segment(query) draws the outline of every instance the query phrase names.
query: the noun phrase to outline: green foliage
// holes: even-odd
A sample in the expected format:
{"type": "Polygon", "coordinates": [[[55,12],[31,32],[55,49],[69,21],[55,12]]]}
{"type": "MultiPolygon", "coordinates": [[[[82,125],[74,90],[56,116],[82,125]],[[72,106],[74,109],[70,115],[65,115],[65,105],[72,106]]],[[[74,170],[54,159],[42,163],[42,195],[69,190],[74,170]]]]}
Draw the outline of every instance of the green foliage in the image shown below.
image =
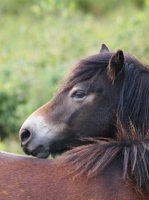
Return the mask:
{"type": "Polygon", "coordinates": [[[51,99],[58,86],[57,85],[59,81],[74,64],[76,60],[94,54],[98,53],[101,43],[106,43],[110,49],[115,50],[119,48],[137,55],[146,61],[149,61],[148,31],[149,5],[148,0],[138,1],[140,0],[124,1],[120,1],[116,0],[112,1],[108,0],[103,1],[89,0],[77,0],[73,1],[69,0],[41,0],[37,1],[33,0],[13,0],[11,2],[8,0],[1,2],[0,12],[1,16],[0,21],[0,75],[0,135],[1,139],[13,134],[18,133],[20,127],[23,122],[32,112],[51,99]]]}
{"type": "Polygon", "coordinates": [[[118,0],[108,1],[110,0],[101,1],[103,0],[96,1],[98,0],[76,0],[76,2],[77,8],[78,8],[83,11],[89,13],[87,12],[92,13],[93,13],[97,15],[103,15],[106,11],[106,13],[110,11],[112,12],[112,10],[119,6],[121,3],[122,2],[118,0]]]}
{"type": "Polygon", "coordinates": [[[103,15],[108,12],[114,12],[115,10],[116,9],[123,6],[125,7],[126,6],[131,5],[132,8],[132,5],[136,6],[138,8],[143,8],[145,5],[146,0],[122,0],[124,1],[115,0],[109,1],[111,0],[97,0],[75,0],[75,2],[77,6],[79,9],[85,11],[83,12],[87,12],[95,14],[99,16],[99,15],[103,15]]]}
{"type": "Polygon", "coordinates": [[[4,138],[9,135],[9,133],[16,131],[14,125],[13,119],[15,119],[16,118],[15,113],[16,108],[20,103],[19,99],[18,99],[17,95],[0,91],[0,135],[1,139],[5,139],[4,138]]]}
{"type": "Polygon", "coordinates": [[[37,3],[33,5],[32,5],[31,9],[34,13],[37,16],[42,17],[40,16],[45,16],[52,15],[52,17],[55,16],[59,17],[62,16],[66,18],[66,17],[70,16],[74,13],[75,7],[75,1],[73,1],[65,0],[65,2],[60,0],[40,0],[42,1],[38,1],[38,3],[37,3]]]}
{"type": "Polygon", "coordinates": [[[129,3],[134,5],[139,8],[141,8],[145,7],[147,0],[122,0],[124,1],[114,0],[112,1],[108,0],[102,1],[104,0],[73,0],[75,1],[67,0],[37,0],[39,1],[33,0],[6,0],[1,3],[0,11],[2,12],[6,12],[19,13],[27,9],[33,8],[36,13],[37,11],[37,14],[41,14],[41,12],[48,13],[55,13],[61,11],[68,12],[70,6],[71,4],[72,8],[75,6],[79,9],[85,12],[88,12],[93,13],[99,15],[106,13],[104,12],[114,11],[114,9],[129,3]]]}
{"type": "Polygon", "coordinates": [[[12,74],[13,72],[12,70],[7,68],[7,69],[1,66],[0,69],[1,69],[0,78],[1,82],[0,83],[0,139],[2,139],[2,140],[10,134],[10,133],[15,132],[16,132],[16,125],[15,121],[17,120],[16,108],[17,110],[18,105],[25,103],[26,101],[23,95],[23,86],[14,79],[16,79],[16,75],[14,78],[12,74]],[[22,86],[22,90],[21,88],[22,86]]]}
{"type": "Polygon", "coordinates": [[[6,12],[11,13],[17,13],[21,12],[25,9],[29,8],[31,4],[32,5],[33,4],[35,0],[10,0],[12,1],[8,0],[3,0],[5,1],[1,2],[0,11],[6,13],[6,12]]]}

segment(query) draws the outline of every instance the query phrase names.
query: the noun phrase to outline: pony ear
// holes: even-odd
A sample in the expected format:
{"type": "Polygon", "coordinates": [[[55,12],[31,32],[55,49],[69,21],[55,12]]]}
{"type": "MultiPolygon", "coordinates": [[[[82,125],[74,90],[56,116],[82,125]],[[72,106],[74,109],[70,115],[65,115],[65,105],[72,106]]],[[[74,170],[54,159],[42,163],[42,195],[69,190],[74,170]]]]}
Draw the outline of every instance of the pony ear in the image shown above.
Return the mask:
{"type": "Polygon", "coordinates": [[[119,49],[120,50],[116,50],[118,51],[113,55],[112,56],[110,59],[108,67],[108,73],[111,80],[114,80],[116,76],[117,76],[122,69],[124,65],[125,60],[124,57],[123,51],[119,49]]]}
{"type": "Polygon", "coordinates": [[[101,47],[99,53],[108,52],[110,52],[108,48],[105,44],[101,44],[101,47]]]}

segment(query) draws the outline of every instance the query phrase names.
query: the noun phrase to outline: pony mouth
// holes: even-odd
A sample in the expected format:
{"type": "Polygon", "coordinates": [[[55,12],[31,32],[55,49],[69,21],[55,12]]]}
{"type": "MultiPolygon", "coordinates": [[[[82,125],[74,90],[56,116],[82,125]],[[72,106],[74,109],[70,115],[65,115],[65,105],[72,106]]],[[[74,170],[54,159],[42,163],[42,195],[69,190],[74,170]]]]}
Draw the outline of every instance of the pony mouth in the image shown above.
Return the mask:
{"type": "Polygon", "coordinates": [[[48,158],[48,157],[50,154],[49,150],[47,149],[42,145],[39,146],[35,149],[33,151],[29,151],[27,148],[23,147],[22,148],[24,152],[28,155],[32,155],[32,156],[40,158],[44,158],[44,159],[48,158]]]}
{"type": "Polygon", "coordinates": [[[39,158],[46,158],[44,159],[48,158],[49,154],[50,154],[49,150],[48,150],[42,145],[40,145],[40,146],[36,148],[36,149],[31,152],[31,155],[39,158]]]}

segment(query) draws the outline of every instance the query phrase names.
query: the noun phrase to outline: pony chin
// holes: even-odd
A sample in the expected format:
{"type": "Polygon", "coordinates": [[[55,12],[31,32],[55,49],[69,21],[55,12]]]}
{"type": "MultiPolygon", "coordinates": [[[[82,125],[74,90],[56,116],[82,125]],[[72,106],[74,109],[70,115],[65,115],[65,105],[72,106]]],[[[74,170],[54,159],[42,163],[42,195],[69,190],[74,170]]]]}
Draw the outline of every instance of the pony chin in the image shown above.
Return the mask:
{"type": "Polygon", "coordinates": [[[38,148],[34,150],[31,154],[34,156],[38,157],[39,158],[48,158],[49,154],[50,154],[49,150],[48,150],[43,146],[39,146],[38,148]]]}

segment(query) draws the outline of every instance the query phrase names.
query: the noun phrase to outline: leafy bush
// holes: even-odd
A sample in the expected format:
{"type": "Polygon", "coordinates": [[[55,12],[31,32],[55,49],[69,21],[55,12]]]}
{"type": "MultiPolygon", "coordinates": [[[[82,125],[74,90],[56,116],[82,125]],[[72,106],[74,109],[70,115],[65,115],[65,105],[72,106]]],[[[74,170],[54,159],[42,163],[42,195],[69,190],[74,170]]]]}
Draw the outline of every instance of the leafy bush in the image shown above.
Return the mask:
{"type": "Polygon", "coordinates": [[[104,0],[106,1],[100,0],[73,0],[75,1],[67,0],[37,0],[39,1],[33,0],[10,0],[6,0],[1,3],[0,11],[3,12],[21,13],[23,11],[27,12],[26,11],[28,8],[28,12],[32,7],[38,14],[41,13],[43,11],[46,13],[50,11],[55,13],[56,12],[65,10],[67,13],[69,5],[77,7],[79,9],[84,12],[89,12],[98,15],[102,15],[109,11],[114,12],[114,9],[120,6],[122,6],[126,4],[132,4],[139,8],[141,8],[145,7],[147,0],[132,0],[131,2],[128,0],[121,1],[117,0],[109,1],[111,0],[104,0]]]}
{"type": "Polygon", "coordinates": [[[122,6],[129,5],[132,7],[132,5],[133,5],[139,8],[143,8],[145,5],[146,0],[131,0],[133,1],[127,0],[120,1],[118,0],[111,0],[113,1],[108,0],[102,1],[104,0],[98,0],[100,1],[94,0],[75,0],[77,7],[84,11],[85,12],[89,12],[98,15],[103,15],[108,12],[114,12],[115,10],[116,9],[122,6]]]}
{"type": "Polygon", "coordinates": [[[15,94],[8,93],[0,91],[0,139],[3,140],[4,138],[9,136],[9,134],[18,131],[16,130],[17,128],[15,122],[16,119],[17,121],[16,111],[15,113],[17,106],[21,103],[23,103],[24,102],[19,100],[17,95],[15,94]]]}
{"type": "Polygon", "coordinates": [[[14,77],[13,69],[12,71],[13,67],[11,65],[12,69],[5,68],[1,65],[0,84],[0,139],[2,140],[9,135],[18,131],[18,126],[16,125],[16,121],[17,121],[19,116],[18,116],[16,112],[18,106],[25,103],[27,101],[26,100],[23,93],[23,86],[22,84],[17,82],[17,78],[16,74],[14,77]]]}
{"type": "Polygon", "coordinates": [[[31,4],[32,6],[36,0],[10,0],[12,1],[8,0],[4,0],[6,1],[1,2],[0,11],[2,13],[10,13],[15,14],[22,13],[22,11],[23,11],[27,12],[25,11],[30,8],[31,4]]]}

